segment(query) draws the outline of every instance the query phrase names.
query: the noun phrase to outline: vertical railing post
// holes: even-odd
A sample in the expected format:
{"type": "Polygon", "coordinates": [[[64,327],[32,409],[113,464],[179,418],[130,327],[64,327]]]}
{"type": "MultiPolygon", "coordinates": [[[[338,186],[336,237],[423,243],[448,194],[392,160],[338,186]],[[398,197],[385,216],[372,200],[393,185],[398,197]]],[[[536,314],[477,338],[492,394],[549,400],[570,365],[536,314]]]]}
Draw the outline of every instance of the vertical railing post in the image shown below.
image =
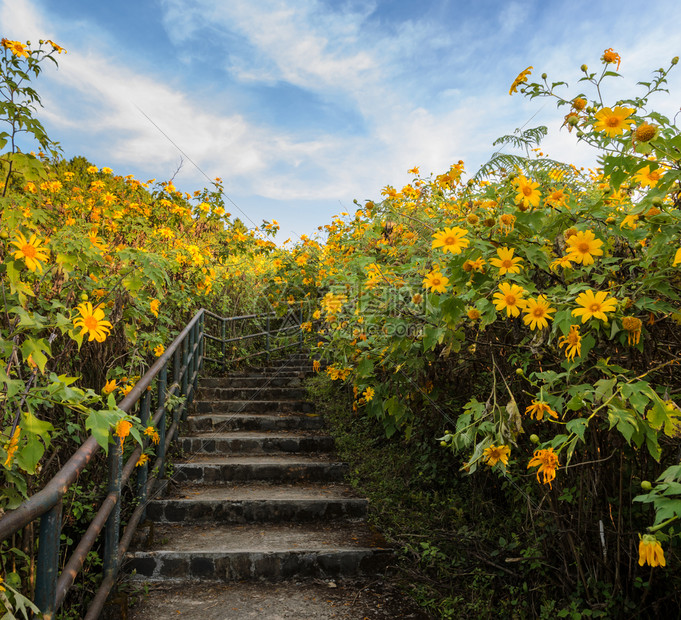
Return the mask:
{"type": "Polygon", "coordinates": [[[221,370],[224,375],[226,368],[226,319],[222,317],[221,322],[221,370]]]}
{"type": "MultiPolygon", "coordinates": [[[[181,396],[186,398],[188,389],[189,344],[190,337],[184,337],[182,349],[182,367],[181,396]]],[[[183,406],[181,419],[184,421],[186,419],[187,411],[186,399],[183,406]]]]}
{"type": "Polygon", "coordinates": [[[56,588],[58,576],[59,548],[60,543],[62,502],[61,500],[40,518],[38,559],[36,580],[35,605],[43,612],[43,618],[50,620],[54,619],[56,608],[56,588]]]}
{"type": "Polygon", "coordinates": [[[167,362],[160,371],[157,386],[158,393],[157,402],[157,409],[163,407],[163,412],[159,421],[159,443],[157,449],[157,455],[160,459],[160,464],[159,479],[165,478],[165,458],[166,422],[166,411],[165,402],[167,394],[167,386],[168,364],[167,362]]]}
{"type": "Polygon", "coordinates": [[[270,318],[269,314],[266,318],[266,357],[268,365],[270,361],[270,350],[271,346],[270,341],[270,318]]]}
{"type": "MultiPolygon", "coordinates": [[[[141,466],[137,468],[137,497],[140,505],[145,505],[147,498],[146,490],[148,477],[148,465],[145,461],[141,466]]],[[[146,428],[149,422],[150,406],[151,395],[149,391],[145,391],[141,398],[140,407],[140,417],[141,425],[146,428]]],[[[145,518],[146,508],[144,508],[141,520],[142,522],[145,518]]]]}
{"type": "MultiPolygon", "coordinates": [[[[181,346],[175,349],[173,365],[173,381],[177,388],[175,395],[180,397],[182,396],[181,389],[181,379],[180,381],[181,374],[182,358],[183,358],[181,346]]],[[[179,407],[175,406],[172,411],[172,421],[174,424],[177,420],[179,415],[179,407]]]]}
{"type": "Polygon", "coordinates": [[[303,331],[302,327],[303,323],[303,310],[302,303],[299,310],[299,323],[300,327],[299,334],[299,350],[302,351],[303,349],[303,331]]]}
{"type": "Polygon", "coordinates": [[[204,354],[205,340],[205,313],[203,313],[200,318],[199,333],[199,373],[201,373],[203,369],[204,354]]]}
{"type": "Polygon", "coordinates": [[[122,468],[122,439],[114,434],[114,442],[109,447],[108,461],[109,477],[108,493],[117,495],[116,504],[108,517],[105,528],[103,566],[104,578],[114,577],[117,571],[118,557],[118,549],[120,529],[121,484],[122,468]]]}

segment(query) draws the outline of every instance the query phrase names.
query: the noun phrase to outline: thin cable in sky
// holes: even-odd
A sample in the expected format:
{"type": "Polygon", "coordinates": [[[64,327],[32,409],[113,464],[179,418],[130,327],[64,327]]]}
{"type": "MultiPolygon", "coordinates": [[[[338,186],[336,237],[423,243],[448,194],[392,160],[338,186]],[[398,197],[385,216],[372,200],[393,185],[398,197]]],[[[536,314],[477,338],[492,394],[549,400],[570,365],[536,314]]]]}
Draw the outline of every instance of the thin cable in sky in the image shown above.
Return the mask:
{"type": "MultiPolygon", "coordinates": [[[[185,151],[178,146],[139,106],[135,104],[135,106],[146,119],[174,146],[189,161],[193,164],[196,168],[210,183],[214,183],[214,179],[211,179],[185,151]]],[[[237,209],[242,213],[244,217],[250,221],[257,230],[258,226],[222,189],[221,191],[222,195],[237,209]]]]}

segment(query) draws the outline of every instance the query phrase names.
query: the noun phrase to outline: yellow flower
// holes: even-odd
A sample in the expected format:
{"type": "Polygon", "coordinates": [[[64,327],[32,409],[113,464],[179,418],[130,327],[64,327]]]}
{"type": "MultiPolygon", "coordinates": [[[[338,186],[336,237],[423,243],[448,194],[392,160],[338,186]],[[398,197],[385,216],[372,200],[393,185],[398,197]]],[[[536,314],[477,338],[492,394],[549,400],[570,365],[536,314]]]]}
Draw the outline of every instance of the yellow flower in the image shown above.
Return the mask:
{"type": "Polygon", "coordinates": [[[531,331],[537,328],[542,329],[548,326],[548,321],[553,318],[549,315],[555,312],[555,309],[550,307],[549,303],[543,295],[539,295],[536,300],[531,298],[527,300],[524,309],[525,315],[523,318],[524,323],[530,326],[531,331]]]}
{"type": "Polygon", "coordinates": [[[512,274],[520,272],[521,268],[519,264],[523,259],[519,257],[514,257],[514,248],[503,247],[497,249],[498,258],[493,258],[488,262],[499,269],[499,275],[502,276],[508,273],[512,274]]]}
{"type": "Polygon", "coordinates": [[[533,66],[529,66],[518,75],[513,82],[509,91],[509,96],[517,92],[517,88],[522,84],[527,82],[528,77],[531,73],[533,66]]]}
{"type": "Polygon", "coordinates": [[[431,245],[433,249],[441,247],[444,253],[449,252],[453,254],[460,254],[464,248],[468,247],[469,243],[469,240],[465,238],[467,231],[459,227],[450,228],[446,227],[443,231],[439,231],[433,235],[434,240],[431,245]]]}
{"type": "Polygon", "coordinates": [[[517,188],[517,192],[515,200],[516,204],[519,204],[526,208],[530,206],[535,207],[539,205],[541,194],[538,188],[540,183],[529,180],[522,175],[513,180],[517,188]]]}
{"type": "Polygon", "coordinates": [[[513,231],[515,222],[517,218],[511,214],[505,213],[500,216],[499,221],[499,225],[502,232],[509,232],[513,231]]]}
{"type": "Polygon", "coordinates": [[[520,315],[520,310],[525,307],[526,302],[523,297],[525,291],[519,286],[504,282],[499,285],[500,292],[493,294],[493,301],[497,311],[506,310],[508,316],[512,316],[516,317],[520,315]]]}
{"type": "Polygon", "coordinates": [[[552,261],[550,265],[550,269],[556,271],[558,267],[567,268],[571,267],[572,263],[569,255],[565,255],[556,259],[556,260],[552,261]]]}
{"type": "Polygon", "coordinates": [[[558,457],[553,451],[553,448],[535,450],[533,458],[530,461],[527,468],[538,466],[540,466],[536,473],[537,479],[540,483],[540,473],[543,474],[543,483],[548,484],[552,488],[551,482],[556,476],[556,470],[559,466],[558,457]]]}
{"type": "Polygon", "coordinates": [[[470,320],[477,320],[481,318],[481,314],[477,308],[469,308],[467,312],[467,315],[470,320]]]}
{"type": "Polygon", "coordinates": [[[637,345],[640,340],[642,325],[642,321],[635,317],[627,316],[622,318],[622,326],[625,331],[627,331],[628,341],[628,345],[637,345]]]}
{"type": "Polygon", "coordinates": [[[666,563],[663,550],[660,543],[657,540],[654,535],[647,534],[640,538],[639,547],[639,558],[638,563],[640,567],[646,564],[650,565],[652,567],[660,566],[665,567],[666,563]]]}
{"type": "Polygon", "coordinates": [[[371,387],[367,387],[365,391],[363,392],[363,396],[367,402],[371,401],[373,398],[375,394],[375,390],[371,387]]]}
{"type": "Polygon", "coordinates": [[[81,316],[74,319],[73,323],[76,328],[81,328],[81,335],[89,334],[88,341],[96,340],[98,342],[104,342],[110,331],[112,324],[108,321],[104,319],[104,311],[98,306],[93,309],[91,302],[85,302],[76,307],[81,316]]]}
{"type": "Polygon", "coordinates": [[[490,466],[493,466],[500,462],[505,466],[507,466],[510,453],[510,447],[506,445],[498,446],[492,445],[482,451],[486,464],[490,466]]]}
{"type": "Polygon", "coordinates": [[[142,453],[136,463],[136,468],[145,464],[149,461],[149,458],[147,454],[142,453]]]}
{"type": "Polygon", "coordinates": [[[657,126],[648,123],[644,121],[636,128],[635,133],[635,139],[640,142],[647,142],[655,138],[658,133],[658,129],[657,126]]]}
{"type": "Polygon", "coordinates": [[[10,470],[14,456],[18,448],[19,439],[20,437],[21,429],[18,425],[9,441],[6,445],[5,448],[7,456],[3,466],[10,470]]]}
{"type": "Polygon", "coordinates": [[[1,41],[2,46],[11,51],[15,56],[24,57],[28,58],[28,53],[25,45],[19,42],[10,40],[3,38],[1,41]]]}
{"type": "Polygon", "coordinates": [[[565,351],[566,357],[569,361],[573,361],[576,355],[581,357],[581,336],[579,332],[579,325],[571,325],[568,335],[561,337],[558,342],[561,349],[564,345],[566,347],[565,351]]]}
{"type": "Polygon", "coordinates": [[[659,182],[663,175],[659,168],[651,171],[650,166],[646,164],[643,168],[639,169],[633,177],[634,181],[638,182],[642,188],[649,187],[654,187],[659,182]]]}
{"type": "Polygon", "coordinates": [[[164,344],[160,344],[155,347],[154,347],[153,351],[156,357],[160,357],[165,351],[164,344]]]}
{"type": "MultiPolygon", "coordinates": [[[[89,173],[93,174],[98,172],[98,168],[96,166],[92,165],[86,169],[88,173],[89,173]]],[[[103,187],[103,182],[102,185],[103,187]]],[[[100,181],[99,183],[101,183],[100,181]]]]}
{"type": "Polygon", "coordinates": [[[462,269],[466,272],[479,271],[480,273],[484,273],[484,267],[486,263],[482,256],[472,261],[467,259],[463,264],[462,269]]]}
{"type": "Polygon", "coordinates": [[[319,360],[314,360],[313,363],[313,371],[315,372],[319,372],[321,365],[319,360]]]}
{"type": "Polygon", "coordinates": [[[49,39],[45,41],[45,43],[50,44],[53,48],[53,50],[60,54],[63,52],[67,54],[67,50],[66,50],[62,47],[49,39]]]}
{"type": "Polygon", "coordinates": [[[680,248],[676,251],[672,266],[675,266],[681,263],[681,248],[680,248]]]}
{"type": "Polygon", "coordinates": [[[156,317],[158,317],[159,313],[159,307],[160,303],[158,299],[152,299],[149,305],[150,309],[150,312],[156,317]]]}
{"type": "Polygon", "coordinates": [[[421,304],[423,300],[423,296],[419,293],[415,293],[412,297],[412,304],[413,302],[416,306],[417,305],[421,304]]]}
{"type": "Polygon", "coordinates": [[[13,255],[15,259],[23,259],[27,268],[31,271],[35,271],[42,272],[42,263],[48,261],[49,250],[41,245],[42,241],[38,240],[36,234],[32,235],[29,240],[19,231],[15,240],[10,243],[17,248],[13,255]]]}
{"type": "Polygon", "coordinates": [[[607,48],[604,52],[601,58],[604,64],[611,64],[617,62],[617,66],[616,70],[619,71],[621,59],[620,55],[611,48],[607,48]]]}
{"type": "Polygon", "coordinates": [[[531,405],[526,408],[525,414],[529,414],[531,418],[535,418],[535,415],[538,422],[542,420],[545,413],[551,416],[551,417],[558,418],[558,414],[553,410],[550,407],[547,402],[541,401],[533,400],[531,405]]]}
{"type": "Polygon", "coordinates": [[[102,389],[103,394],[107,395],[111,393],[117,387],[117,383],[115,379],[106,382],[105,386],[102,389]]]}
{"type": "Polygon", "coordinates": [[[595,292],[589,288],[587,291],[580,293],[576,299],[576,303],[581,307],[572,311],[572,316],[582,316],[582,324],[592,318],[602,319],[605,322],[609,321],[606,312],[614,312],[618,301],[613,297],[607,297],[607,293],[603,291],[595,292]]]}
{"type": "Polygon", "coordinates": [[[572,102],[572,106],[575,110],[580,111],[584,109],[586,107],[587,103],[586,99],[580,97],[576,97],[572,102]]]}
{"type": "Polygon", "coordinates": [[[423,281],[423,286],[435,292],[442,293],[446,292],[447,285],[449,281],[447,277],[443,276],[440,272],[435,270],[428,273],[425,277],[423,281]]]}
{"type": "Polygon", "coordinates": [[[557,189],[553,190],[545,200],[545,204],[551,206],[552,208],[565,207],[567,199],[567,195],[565,193],[563,189],[557,189]]]}
{"type": "Polygon", "coordinates": [[[144,434],[146,436],[150,437],[153,443],[157,445],[160,441],[160,437],[158,432],[154,427],[150,425],[145,429],[144,434]]]}
{"type": "Polygon", "coordinates": [[[117,424],[115,430],[114,435],[121,439],[121,445],[124,443],[125,439],[129,434],[132,427],[132,423],[124,419],[120,419],[117,424]]]}
{"type": "Polygon", "coordinates": [[[611,138],[624,133],[629,130],[634,121],[628,117],[635,112],[634,108],[618,106],[613,110],[608,107],[604,107],[595,114],[595,118],[594,129],[598,131],[603,131],[611,138]]]}
{"type": "Polygon", "coordinates": [[[568,257],[572,262],[581,263],[586,266],[594,263],[594,256],[602,256],[604,251],[600,249],[603,244],[601,240],[597,239],[591,230],[585,231],[578,231],[567,239],[567,243],[569,247],[568,257]]]}

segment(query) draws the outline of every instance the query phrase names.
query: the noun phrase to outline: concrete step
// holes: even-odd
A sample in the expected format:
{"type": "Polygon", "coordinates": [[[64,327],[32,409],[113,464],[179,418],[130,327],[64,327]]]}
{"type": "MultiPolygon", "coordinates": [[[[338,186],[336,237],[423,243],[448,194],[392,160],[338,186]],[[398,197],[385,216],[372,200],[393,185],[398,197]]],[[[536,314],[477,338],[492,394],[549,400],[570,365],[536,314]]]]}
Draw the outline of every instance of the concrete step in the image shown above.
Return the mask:
{"type": "Polygon", "coordinates": [[[274,375],[247,375],[239,376],[231,375],[224,377],[214,377],[202,379],[199,382],[200,389],[207,388],[242,388],[259,387],[263,386],[268,387],[301,387],[303,383],[303,379],[297,373],[288,376],[274,375]]]}
{"type": "Polygon", "coordinates": [[[324,424],[323,419],[318,414],[310,413],[281,413],[275,414],[229,413],[198,415],[189,416],[187,420],[187,427],[190,432],[212,432],[243,431],[307,430],[323,429],[324,424]]]}
{"type": "Polygon", "coordinates": [[[304,388],[298,387],[278,387],[265,384],[265,385],[253,387],[207,387],[201,386],[197,392],[196,400],[215,401],[247,401],[302,400],[306,398],[307,392],[304,388]]]}
{"type": "Polygon", "coordinates": [[[302,481],[319,482],[338,482],[343,480],[348,471],[347,464],[316,456],[284,455],[258,455],[218,456],[196,455],[188,462],[174,464],[173,480],[177,482],[186,482],[204,484],[219,484],[229,482],[259,480],[282,482],[302,481]]]}
{"type": "Polygon", "coordinates": [[[383,538],[363,524],[292,524],[221,525],[158,525],[154,527],[154,539],[149,550],[139,550],[126,554],[125,571],[135,574],[133,579],[150,581],[195,579],[209,581],[225,581],[259,579],[273,581],[294,578],[349,577],[364,574],[376,575],[384,570],[392,558],[391,550],[383,538]]]}
{"type": "Polygon", "coordinates": [[[217,413],[255,413],[288,412],[313,413],[315,409],[313,404],[307,401],[299,400],[234,400],[214,401],[200,400],[194,402],[193,407],[194,412],[198,414],[217,413]]]}
{"type": "Polygon", "coordinates": [[[158,523],[249,523],[290,521],[303,522],[326,520],[360,519],[366,517],[367,499],[357,497],[346,484],[313,484],[307,483],[274,485],[258,482],[215,486],[200,485],[196,486],[183,485],[173,490],[170,497],[150,502],[147,509],[147,518],[158,523]]]}
{"type": "Polygon", "coordinates": [[[428,620],[432,618],[409,599],[394,585],[368,578],[360,579],[331,579],[306,582],[292,580],[266,584],[256,582],[206,583],[184,583],[180,589],[174,581],[149,583],[147,596],[138,597],[138,603],[129,611],[128,620],[159,620],[179,617],[184,620],[354,620],[371,618],[371,620],[428,620]]]}
{"type": "Polygon", "coordinates": [[[212,433],[179,438],[181,449],[186,453],[220,453],[224,454],[243,453],[257,454],[303,452],[328,452],[334,449],[334,441],[332,437],[321,435],[312,435],[290,432],[266,432],[250,431],[225,434],[212,433]]]}

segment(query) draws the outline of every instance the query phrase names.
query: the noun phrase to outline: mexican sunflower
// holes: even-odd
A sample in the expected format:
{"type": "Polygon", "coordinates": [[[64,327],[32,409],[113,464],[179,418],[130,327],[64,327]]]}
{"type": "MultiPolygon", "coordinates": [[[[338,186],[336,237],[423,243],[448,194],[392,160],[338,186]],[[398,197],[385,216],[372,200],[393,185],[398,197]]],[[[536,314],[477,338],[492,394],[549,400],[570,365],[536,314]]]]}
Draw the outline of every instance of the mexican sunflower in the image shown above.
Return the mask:
{"type": "Polygon", "coordinates": [[[424,287],[425,287],[432,291],[440,293],[445,293],[447,285],[449,281],[447,277],[443,276],[440,272],[434,270],[425,276],[423,283],[424,287]]]}
{"type": "Polygon", "coordinates": [[[569,246],[568,255],[570,260],[577,263],[581,263],[586,266],[595,263],[594,256],[603,256],[603,251],[601,248],[604,242],[596,238],[593,232],[588,231],[578,231],[574,234],[568,237],[567,244],[569,246]]]}
{"type": "Polygon", "coordinates": [[[519,273],[522,267],[519,264],[523,259],[519,257],[514,257],[514,248],[503,247],[497,249],[498,258],[493,258],[489,260],[490,264],[498,268],[499,270],[499,275],[502,276],[508,273],[512,274],[519,273]]]}
{"type": "Polygon", "coordinates": [[[565,352],[566,357],[569,361],[573,361],[576,355],[577,356],[581,357],[581,336],[579,331],[580,329],[578,325],[571,325],[569,333],[565,336],[561,337],[558,342],[560,349],[564,346],[566,347],[565,352]]]}
{"type": "Polygon", "coordinates": [[[536,299],[531,298],[527,300],[524,309],[525,315],[523,318],[525,325],[529,325],[531,330],[537,329],[542,329],[548,326],[548,320],[552,320],[551,314],[555,312],[555,309],[550,307],[549,303],[543,295],[539,295],[536,299]]]}
{"type": "Polygon", "coordinates": [[[595,293],[590,288],[587,291],[580,293],[576,299],[576,303],[581,307],[572,311],[572,316],[582,316],[582,323],[586,323],[589,319],[594,318],[601,319],[605,322],[609,321],[606,312],[614,312],[618,301],[613,297],[607,297],[606,291],[599,291],[595,293]]]}
{"type": "Polygon", "coordinates": [[[483,456],[487,465],[493,466],[500,462],[506,467],[508,464],[508,459],[510,452],[510,448],[506,445],[498,446],[492,445],[483,450],[483,456]]]}
{"type": "Polygon", "coordinates": [[[647,534],[640,538],[639,547],[639,557],[638,562],[640,567],[647,564],[653,567],[659,566],[666,567],[666,562],[663,550],[658,540],[653,535],[647,534]]]}
{"type": "Polygon", "coordinates": [[[81,335],[89,335],[88,341],[96,340],[98,342],[103,342],[109,334],[112,324],[108,321],[104,319],[105,315],[103,310],[98,306],[94,308],[90,302],[85,302],[76,307],[81,316],[74,319],[73,321],[75,328],[81,328],[81,335]]]}
{"type": "Polygon", "coordinates": [[[521,175],[514,181],[517,191],[515,203],[521,205],[526,208],[531,206],[534,207],[538,207],[541,198],[541,194],[538,188],[540,183],[532,181],[521,175]]]}
{"type": "Polygon", "coordinates": [[[526,408],[525,414],[529,414],[531,418],[535,418],[535,416],[538,421],[542,420],[545,413],[554,418],[558,418],[558,413],[551,409],[547,402],[541,401],[533,400],[531,405],[526,408]]]}
{"type": "Polygon", "coordinates": [[[526,302],[523,298],[525,292],[523,288],[515,284],[504,282],[499,285],[499,292],[494,293],[493,300],[497,311],[506,310],[507,316],[517,317],[525,306],[526,302]]]}
{"type": "Polygon", "coordinates": [[[601,108],[595,115],[594,129],[598,131],[603,131],[611,138],[624,133],[629,130],[634,120],[627,118],[636,111],[635,109],[621,106],[616,106],[614,110],[608,107],[601,108]]]}
{"type": "Polygon", "coordinates": [[[41,245],[42,241],[38,240],[36,234],[31,235],[30,239],[27,240],[25,236],[19,231],[15,240],[11,242],[17,249],[12,256],[16,259],[23,259],[28,269],[32,271],[42,272],[42,263],[48,261],[49,250],[41,245]]]}
{"type": "Polygon", "coordinates": [[[464,228],[456,227],[450,228],[446,227],[444,230],[436,232],[433,236],[434,240],[432,243],[432,248],[442,248],[443,252],[449,252],[453,254],[460,254],[464,248],[468,247],[470,241],[465,238],[467,232],[464,228]]]}
{"type": "Polygon", "coordinates": [[[553,448],[546,449],[539,449],[535,451],[533,456],[528,465],[528,469],[531,467],[539,467],[536,473],[537,479],[540,482],[547,484],[552,488],[551,482],[556,476],[556,470],[559,466],[558,455],[553,452],[553,448]],[[543,480],[540,479],[540,474],[543,474],[543,480]]]}
{"type": "Polygon", "coordinates": [[[513,82],[509,91],[509,96],[517,92],[517,88],[522,84],[527,82],[528,77],[531,73],[533,66],[529,66],[518,75],[513,82]]]}

